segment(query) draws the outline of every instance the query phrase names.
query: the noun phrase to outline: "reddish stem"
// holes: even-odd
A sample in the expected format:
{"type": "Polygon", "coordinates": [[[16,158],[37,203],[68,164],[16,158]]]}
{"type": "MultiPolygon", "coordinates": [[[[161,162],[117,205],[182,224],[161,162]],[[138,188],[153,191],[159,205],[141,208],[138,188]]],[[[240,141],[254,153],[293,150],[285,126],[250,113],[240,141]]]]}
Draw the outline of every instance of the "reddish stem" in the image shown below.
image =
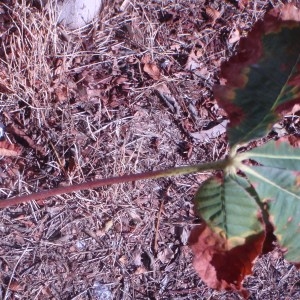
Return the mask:
{"type": "Polygon", "coordinates": [[[135,174],[130,174],[121,176],[95,180],[78,184],[72,184],[74,185],[60,187],[25,195],[10,198],[2,200],[0,200],[0,208],[3,208],[22,203],[28,202],[32,200],[44,199],[58,195],[83,190],[92,189],[104,186],[109,185],[128,182],[145,179],[151,179],[171,176],[176,175],[181,175],[199,172],[199,171],[215,169],[224,169],[228,163],[228,161],[222,160],[216,162],[200,164],[199,165],[178,167],[165,170],[154,171],[135,174]]]}

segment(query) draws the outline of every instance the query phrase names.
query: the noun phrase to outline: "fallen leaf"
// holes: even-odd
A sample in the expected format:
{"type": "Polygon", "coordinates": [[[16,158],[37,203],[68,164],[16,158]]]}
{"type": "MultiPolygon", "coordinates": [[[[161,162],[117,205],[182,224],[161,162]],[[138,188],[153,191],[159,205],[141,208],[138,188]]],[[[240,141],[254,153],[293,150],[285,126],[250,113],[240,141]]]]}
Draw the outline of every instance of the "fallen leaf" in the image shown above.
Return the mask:
{"type": "Polygon", "coordinates": [[[221,15],[221,13],[217,10],[211,7],[207,7],[205,10],[206,15],[211,19],[212,26],[213,25],[214,25],[217,19],[219,19],[221,15]]]}
{"type": "Polygon", "coordinates": [[[191,71],[201,67],[201,65],[198,60],[203,54],[202,50],[201,49],[193,48],[190,53],[185,66],[185,69],[191,71]]]}
{"type": "Polygon", "coordinates": [[[141,257],[142,251],[139,247],[135,247],[135,249],[131,252],[132,262],[136,267],[137,265],[137,267],[142,265],[142,261],[141,257]]]}
{"type": "Polygon", "coordinates": [[[99,89],[88,89],[87,87],[86,92],[86,93],[88,100],[93,97],[99,97],[101,96],[101,92],[103,92],[99,89]]]}
{"type": "Polygon", "coordinates": [[[202,130],[201,132],[190,133],[190,135],[194,138],[199,140],[204,141],[214,138],[215,138],[226,132],[226,127],[229,121],[228,120],[224,120],[219,124],[215,126],[210,129],[206,130],[202,130]]]}
{"type": "Polygon", "coordinates": [[[194,74],[206,80],[210,77],[211,73],[211,72],[208,71],[207,67],[204,67],[200,68],[194,71],[194,74]]]}
{"type": "Polygon", "coordinates": [[[157,254],[157,258],[164,264],[165,264],[169,263],[174,256],[174,252],[168,247],[165,248],[165,249],[161,251],[157,254]]]}
{"type": "Polygon", "coordinates": [[[42,294],[50,298],[51,295],[52,297],[52,294],[50,288],[46,286],[44,288],[41,284],[42,289],[41,290],[42,294]]]}
{"type": "Polygon", "coordinates": [[[126,265],[128,262],[127,257],[124,255],[120,257],[119,260],[119,261],[122,265],[126,265]]]}
{"type": "Polygon", "coordinates": [[[144,267],[138,267],[134,273],[136,275],[143,274],[149,271],[144,267]]]}
{"type": "Polygon", "coordinates": [[[0,156],[16,156],[20,155],[22,151],[20,146],[13,144],[11,144],[7,141],[0,141],[0,156]]]}
{"type": "Polygon", "coordinates": [[[7,69],[3,66],[1,66],[0,75],[0,93],[5,94],[13,94],[14,92],[10,86],[9,81],[9,76],[6,74],[9,74],[9,70],[7,69]]]}
{"type": "Polygon", "coordinates": [[[96,231],[96,235],[97,237],[101,237],[105,235],[113,226],[114,224],[112,220],[110,220],[106,222],[102,228],[96,231]]]}
{"type": "Polygon", "coordinates": [[[145,54],[141,61],[144,65],[143,70],[145,72],[152,78],[155,80],[159,80],[161,75],[160,69],[159,69],[155,63],[151,61],[150,54],[145,54]]]}
{"type": "Polygon", "coordinates": [[[104,228],[105,233],[106,233],[112,228],[114,223],[112,222],[114,221],[110,220],[109,221],[105,223],[104,228]]]}
{"type": "Polygon", "coordinates": [[[140,215],[137,210],[133,209],[129,209],[128,211],[127,209],[127,213],[134,222],[137,223],[141,222],[141,218],[140,215]]]}
{"type": "Polygon", "coordinates": [[[56,88],[54,89],[54,93],[56,97],[56,100],[59,102],[63,102],[67,100],[68,98],[68,91],[67,87],[61,84],[62,85],[60,85],[56,88]]]}
{"type": "Polygon", "coordinates": [[[28,144],[28,146],[35,150],[40,154],[43,156],[47,155],[46,154],[46,152],[42,146],[38,145],[22,130],[18,128],[14,125],[11,125],[7,127],[7,130],[14,134],[23,140],[28,144]]]}
{"type": "Polygon", "coordinates": [[[123,75],[121,76],[119,76],[112,80],[112,84],[121,85],[127,82],[128,82],[128,77],[123,75]]]}
{"type": "Polygon", "coordinates": [[[23,291],[23,287],[21,286],[17,280],[13,279],[10,284],[9,287],[10,290],[14,292],[18,292],[23,291]]]}
{"type": "Polygon", "coordinates": [[[163,83],[158,85],[155,88],[155,90],[159,96],[169,108],[172,112],[176,114],[179,113],[180,109],[180,107],[176,100],[173,96],[170,90],[166,84],[163,83]]]}

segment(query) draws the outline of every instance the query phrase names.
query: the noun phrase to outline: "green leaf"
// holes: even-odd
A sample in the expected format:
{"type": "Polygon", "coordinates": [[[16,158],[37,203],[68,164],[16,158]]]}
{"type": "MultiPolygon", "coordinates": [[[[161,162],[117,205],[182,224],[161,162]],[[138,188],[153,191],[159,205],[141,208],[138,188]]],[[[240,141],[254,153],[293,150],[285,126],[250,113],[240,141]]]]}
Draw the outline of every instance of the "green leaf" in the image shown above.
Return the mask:
{"type": "Polygon", "coordinates": [[[227,81],[226,86],[222,86],[218,85],[214,87],[214,93],[220,105],[225,109],[228,114],[230,121],[228,132],[229,141],[230,145],[242,143],[264,136],[279,117],[280,112],[291,107],[300,101],[300,64],[299,60],[300,46],[300,23],[291,21],[281,21],[277,18],[268,14],[264,20],[257,22],[253,29],[246,38],[241,39],[240,43],[239,52],[228,61],[223,64],[221,68],[221,76],[227,81]]]}
{"type": "Polygon", "coordinates": [[[245,173],[255,189],[260,199],[268,204],[270,220],[274,227],[274,233],[277,238],[280,245],[287,251],[285,257],[290,261],[300,263],[300,149],[293,148],[286,143],[275,142],[271,142],[260,148],[245,153],[246,156],[257,161],[265,166],[250,166],[242,165],[241,170],[245,173]]]}
{"type": "Polygon", "coordinates": [[[227,239],[229,248],[232,248],[238,245],[242,245],[247,237],[263,231],[263,227],[259,221],[260,209],[255,200],[246,190],[251,186],[244,178],[240,177],[226,176],[225,178],[213,177],[208,180],[201,186],[196,195],[195,200],[195,205],[196,211],[200,217],[202,217],[212,229],[214,231],[222,235],[227,239]]]}
{"type": "Polygon", "coordinates": [[[244,158],[252,159],[265,166],[285,169],[290,170],[300,170],[300,148],[294,148],[290,146],[287,142],[281,142],[280,140],[276,141],[269,142],[262,146],[241,154],[244,158]]]}

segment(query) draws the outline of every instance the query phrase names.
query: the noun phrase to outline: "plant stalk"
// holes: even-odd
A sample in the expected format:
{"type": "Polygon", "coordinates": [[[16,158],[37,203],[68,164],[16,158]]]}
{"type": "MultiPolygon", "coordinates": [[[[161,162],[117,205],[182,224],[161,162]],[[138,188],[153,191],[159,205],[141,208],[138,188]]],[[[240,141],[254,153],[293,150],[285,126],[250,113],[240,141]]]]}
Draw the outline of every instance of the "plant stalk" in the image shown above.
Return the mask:
{"type": "Polygon", "coordinates": [[[168,177],[172,176],[185,175],[195,173],[202,171],[217,170],[225,169],[230,162],[231,161],[226,159],[224,160],[194,165],[177,167],[164,170],[152,171],[134,174],[129,174],[121,176],[95,180],[67,186],[54,188],[49,190],[42,191],[26,195],[18,196],[2,200],[0,200],[0,208],[3,208],[22,203],[28,202],[34,200],[44,199],[62,194],[64,194],[84,190],[92,189],[114,184],[124,183],[129,182],[146,179],[155,179],[163,177],[168,177]]]}

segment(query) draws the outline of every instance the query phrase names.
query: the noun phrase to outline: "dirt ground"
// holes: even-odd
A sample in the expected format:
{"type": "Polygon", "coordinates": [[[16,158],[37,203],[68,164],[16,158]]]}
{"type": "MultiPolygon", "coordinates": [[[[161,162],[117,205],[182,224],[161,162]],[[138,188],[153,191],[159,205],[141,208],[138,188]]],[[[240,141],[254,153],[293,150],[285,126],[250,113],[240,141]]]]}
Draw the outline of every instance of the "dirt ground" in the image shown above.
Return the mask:
{"type": "MultiPolygon", "coordinates": [[[[245,1],[157,0],[107,1],[101,13],[101,19],[81,32],[71,32],[55,24],[55,18],[48,10],[40,8],[39,1],[7,0],[0,3],[0,124],[5,126],[5,139],[23,148],[19,157],[0,157],[0,198],[4,199],[12,196],[93,179],[220,159],[226,155],[228,148],[223,128],[226,113],[216,104],[211,91],[212,85],[219,82],[218,75],[220,64],[234,54],[239,40],[268,9],[286,2],[274,0],[250,1],[246,8],[242,5],[245,1]]],[[[202,173],[195,175],[137,182],[64,195],[0,210],[0,299],[229,299],[243,299],[237,293],[219,292],[210,289],[199,279],[192,266],[192,255],[187,243],[190,228],[198,221],[193,212],[192,198],[198,187],[210,174],[202,173]]],[[[300,274],[295,267],[284,260],[280,251],[275,250],[257,261],[254,267],[254,275],[247,278],[244,285],[250,290],[250,299],[300,299],[300,274]]],[[[281,130],[295,134],[295,128],[289,123],[281,130]]]]}

